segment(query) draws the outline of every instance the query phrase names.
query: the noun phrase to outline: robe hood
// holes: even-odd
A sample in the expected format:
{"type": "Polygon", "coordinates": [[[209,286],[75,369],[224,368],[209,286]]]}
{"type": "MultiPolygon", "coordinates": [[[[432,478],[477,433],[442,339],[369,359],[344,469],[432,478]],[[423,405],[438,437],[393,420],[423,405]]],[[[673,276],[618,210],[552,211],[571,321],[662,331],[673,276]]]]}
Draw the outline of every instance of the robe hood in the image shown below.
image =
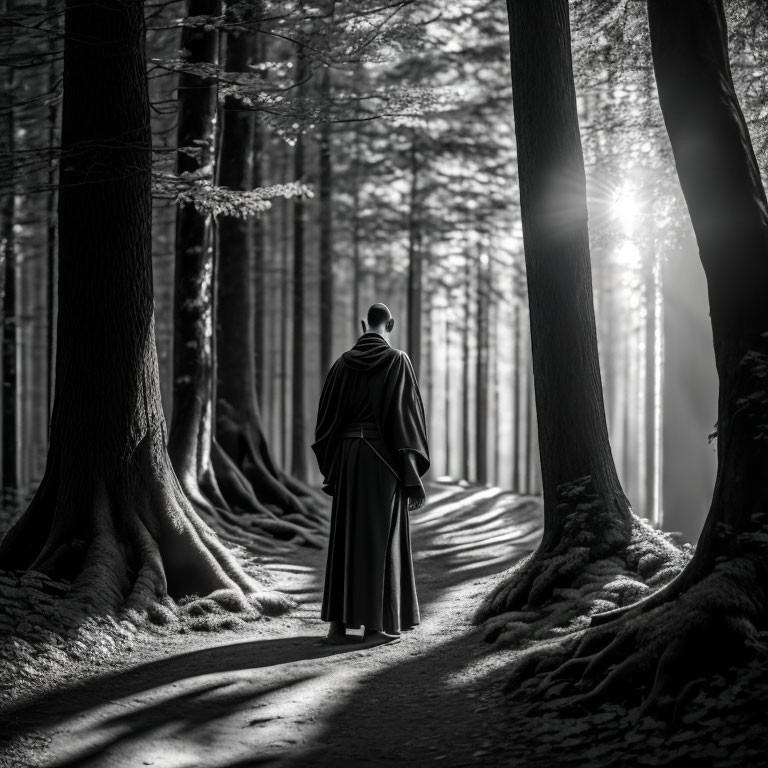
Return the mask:
{"type": "Polygon", "coordinates": [[[390,454],[396,458],[401,450],[413,453],[419,477],[429,469],[429,460],[425,414],[412,364],[406,353],[394,348],[379,334],[369,332],[361,336],[353,347],[339,358],[328,373],[321,395],[313,449],[324,477],[330,478],[340,442],[339,435],[347,426],[346,404],[350,387],[358,386],[361,379],[365,381],[375,421],[390,454]]]}
{"type": "Polygon", "coordinates": [[[372,372],[384,366],[390,360],[395,351],[382,336],[374,332],[369,332],[362,335],[354,346],[340,357],[343,363],[349,369],[362,372],[372,372]]]}

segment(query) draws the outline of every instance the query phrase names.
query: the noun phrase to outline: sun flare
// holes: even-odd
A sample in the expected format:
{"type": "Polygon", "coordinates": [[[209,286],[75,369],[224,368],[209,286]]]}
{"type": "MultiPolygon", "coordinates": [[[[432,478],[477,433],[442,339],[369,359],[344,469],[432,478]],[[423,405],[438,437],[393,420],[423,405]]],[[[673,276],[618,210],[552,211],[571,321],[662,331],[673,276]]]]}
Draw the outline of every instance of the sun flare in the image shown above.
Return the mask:
{"type": "Polygon", "coordinates": [[[611,201],[611,211],[613,215],[619,222],[624,232],[628,235],[635,230],[638,224],[639,202],[633,190],[627,184],[617,189],[611,201]]]}

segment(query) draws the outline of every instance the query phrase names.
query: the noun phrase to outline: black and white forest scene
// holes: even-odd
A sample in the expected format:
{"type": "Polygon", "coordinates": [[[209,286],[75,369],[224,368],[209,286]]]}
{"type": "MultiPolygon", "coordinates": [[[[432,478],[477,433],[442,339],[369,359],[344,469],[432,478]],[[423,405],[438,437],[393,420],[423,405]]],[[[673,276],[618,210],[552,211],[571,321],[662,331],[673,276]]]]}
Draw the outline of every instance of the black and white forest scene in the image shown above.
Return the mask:
{"type": "Polygon", "coordinates": [[[768,764],[768,7],[764,0],[11,0],[0,0],[0,767],[5,768],[220,768],[406,767],[617,768],[680,766],[759,768],[768,764]]]}

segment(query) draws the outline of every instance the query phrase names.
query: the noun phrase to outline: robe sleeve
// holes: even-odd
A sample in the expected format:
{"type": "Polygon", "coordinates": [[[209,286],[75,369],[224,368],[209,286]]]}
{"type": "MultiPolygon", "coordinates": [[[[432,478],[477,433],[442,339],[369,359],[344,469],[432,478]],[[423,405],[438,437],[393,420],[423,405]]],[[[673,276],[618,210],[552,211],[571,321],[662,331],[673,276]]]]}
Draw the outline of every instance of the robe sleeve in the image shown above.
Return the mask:
{"type": "Polygon", "coordinates": [[[405,488],[407,498],[426,498],[426,493],[422,484],[418,468],[418,461],[417,454],[410,451],[402,451],[402,483],[405,488]]]}
{"type": "Polygon", "coordinates": [[[425,414],[414,370],[410,360],[403,351],[394,350],[385,368],[371,380],[372,403],[379,428],[388,447],[394,456],[399,456],[402,472],[409,471],[418,479],[425,474],[430,466],[425,414]],[[407,462],[404,456],[402,452],[407,452],[407,462]]]}
{"type": "Polygon", "coordinates": [[[321,394],[315,432],[315,441],[311,447],[316,456],[320,471],[323,476],[323,491],[329,495],[333,495],[334,490],[336,457],[339,443],[338,439],[340,412],[339,404],[344,402],[345,379],[340,361],[336,361],[327,375],[321,394]]]}

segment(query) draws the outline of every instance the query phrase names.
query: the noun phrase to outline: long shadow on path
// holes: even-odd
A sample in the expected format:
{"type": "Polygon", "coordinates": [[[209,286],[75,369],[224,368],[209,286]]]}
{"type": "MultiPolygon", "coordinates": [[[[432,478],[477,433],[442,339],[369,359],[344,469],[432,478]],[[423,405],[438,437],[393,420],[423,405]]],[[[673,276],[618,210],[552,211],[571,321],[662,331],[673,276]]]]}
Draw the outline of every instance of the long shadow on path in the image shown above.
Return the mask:
{"type": "Polygon", "coordinates": [[[242,768],[281,760],[292,766],[337,765],[418,765],[433,761],[446,765],[472,765],[482,758],[485,735],[500,708],[487,703],[488,691],[463,672],[467,664],[482,660],[488,649],[470,628],[469,619],[497,574],[535,547],[542,529],[539,500],[512,496],[494,489],[444,487],[433,494],[434,501],[412,517],[416,572],[423,625],[396,644],[377,649],[364,645],[325,646],[318,643],[324,629],[317,616],[321,576],[299,552],[295,565],[285,564],[286,578],[298,584],[291,569],[303,571],[307,591],[300,603],[299,618],[286,628],[293,635],[212,646],[141,664],[128,670],[96,677],[40,697],[5,717],[9,733],[45,732],[52,734],[51,759],[37,764],[46,768],[152,765],[242,768]],[[317,634],[296,634],[297,623],[319,629],[317,634]]]}
{"type": "Polygon", "coordinates": [[[22,708],[5,715],[5,724],[16,729],[29,725],[39,728],[55,723],[64,715],[73,716],[106,702],[138,695],[152,689],[173,684],[196,676],[221,674],[320,659],[360,649],[355,646],[326,646],[319,643],[318,635],[307,635],[254,641],[253,640],[209,647],[146,663],[122,672],[91,678],[84,684],[55,691],[29,703],[22,708]]]}

